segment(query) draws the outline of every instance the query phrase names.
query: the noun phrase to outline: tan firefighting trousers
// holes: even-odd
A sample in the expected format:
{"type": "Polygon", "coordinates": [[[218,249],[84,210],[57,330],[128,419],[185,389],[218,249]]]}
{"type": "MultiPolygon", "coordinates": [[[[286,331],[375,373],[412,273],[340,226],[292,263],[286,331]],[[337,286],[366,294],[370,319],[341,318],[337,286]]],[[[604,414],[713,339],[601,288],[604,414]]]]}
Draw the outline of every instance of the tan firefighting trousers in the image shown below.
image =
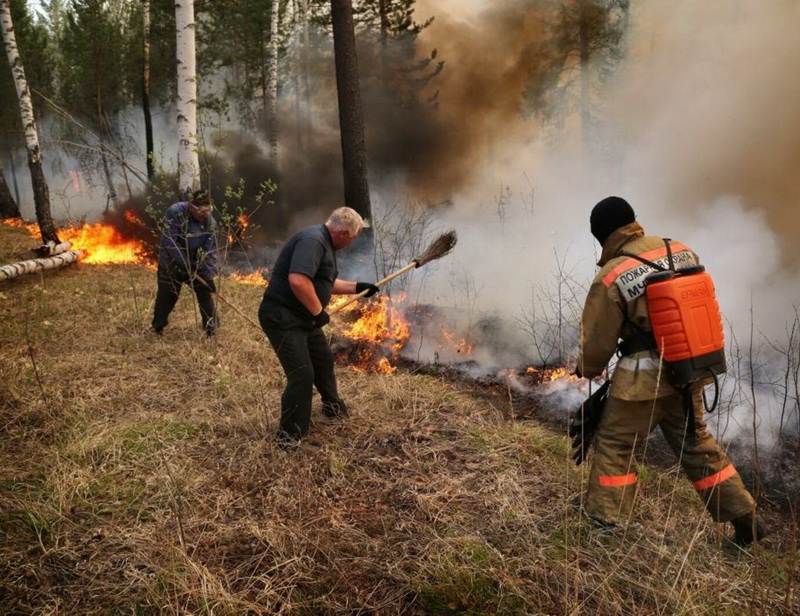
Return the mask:
{"type": "Polygon", "coordinates": [[[687,424],[681,396],[677,395],[646,401],[625,401],[610,396],[603,412],[594,440],[595,448],[585,505],[586,512],[591,516],[607,522],[626,523],[633,507],[637,479],[633,450],[656,426],[660,426],[664,435],[713,519],[718,522],[725,522],[753,511],[754,501],[731,462],[708,431],[703,416],[702,388],[698,385],[693,392],[696,433],[695,439],[684,439],[687,424]]]}

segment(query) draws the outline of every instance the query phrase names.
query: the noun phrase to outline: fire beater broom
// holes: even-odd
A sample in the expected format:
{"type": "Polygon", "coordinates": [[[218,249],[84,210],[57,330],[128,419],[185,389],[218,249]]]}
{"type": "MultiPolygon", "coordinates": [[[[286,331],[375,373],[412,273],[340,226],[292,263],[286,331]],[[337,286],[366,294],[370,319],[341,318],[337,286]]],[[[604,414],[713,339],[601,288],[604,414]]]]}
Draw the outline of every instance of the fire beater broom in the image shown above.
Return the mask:
{"type": "MultiPolygon", "coordinates": [[[[448,254],[453,248],[457,241],[457,235],[455,230],[451,230],[438,236],[423,253],[414,259],[407,265],[375,283],[376,286],[380,287],[408,271],[423,266],[431,261],[436,260],[448,254]]],[[[327,313],[332,314],[340,311],[347,306],[366,295],[368,289],[356,295],[352,296],[344,303],[331,308],[327,313]]]]}

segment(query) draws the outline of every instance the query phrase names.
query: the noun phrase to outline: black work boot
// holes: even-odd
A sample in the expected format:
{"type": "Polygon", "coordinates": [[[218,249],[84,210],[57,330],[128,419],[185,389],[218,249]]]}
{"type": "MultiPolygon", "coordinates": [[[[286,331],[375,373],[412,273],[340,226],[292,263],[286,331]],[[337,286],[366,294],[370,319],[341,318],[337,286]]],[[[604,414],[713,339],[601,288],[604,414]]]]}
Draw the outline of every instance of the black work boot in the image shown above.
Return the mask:
{"type": "Polygon", "coordinates": [[[332,400],[323,400],[322,405],[322,413],[326,416],[332,418],[341,418],[349,415],[349,409],[343,400],[339,399],[334,399],[332,400]]]}
{"type": "Polygon", "coordinates": [[[760,517],[751,512],[730,521],[735,529],[734,543],[742,547],[751,545],[755,541],[759,541],[767,535],[768,531],[763,521],[760,517]]]}

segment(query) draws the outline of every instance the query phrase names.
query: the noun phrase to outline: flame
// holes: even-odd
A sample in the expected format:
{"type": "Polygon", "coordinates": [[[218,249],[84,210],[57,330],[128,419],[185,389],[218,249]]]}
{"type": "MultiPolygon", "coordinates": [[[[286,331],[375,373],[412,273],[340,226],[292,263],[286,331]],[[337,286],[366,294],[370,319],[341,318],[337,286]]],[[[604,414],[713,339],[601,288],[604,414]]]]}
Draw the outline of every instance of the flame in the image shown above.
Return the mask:
{"type": "Polygon", "coordinates": [[[133,212],[133,210],[125,210],[123,214],[124,218],[128,223],[142,227],[147,227],[146,223],[133,212]]]}
{"type": "Polygon", "coordinates": [[[456,351],[456,353],[467,355],[471,355],[474,347],[463,337],[457,341],[455,340],[455,336],[442,327],[441,330],[442,335],[448,346],[443,348],[448,348],[456,351]]]}
{"type": "Polygon", "coordinates": [[[236,217],[235,223],[231,225],[231,231],[228,235],[227,239],[229,244],[233,244],[242,240],[247,229],[250,225],[249,217],[243,213],[236,217]]]}
{"type": "Polygon", "coordinates": [[[40,234],[38,225],[26,223],[20,219],[6,219],[2,221],[7,226],[27,229],[33,236],[40,237],[40,234]]]}
{"type": "Polygon", "coordinates": [[[389,342],[393,357],[397,355],[409,337],[409,325],[402,312],[389,304],[401,301],[404,297],[393,301],[389,296],[383,295],[377,301],[367,305],[359,319],[342,333],[353,340],[361,340],[376,344],[383,345],[389,342]]]}
{"type": "MultiPolygon", "coordinates": [[[[142,241],[124,238],[114,226],[102,223],[80,225],[58,228],[59,239],[63,242],[70,242],[72,249],[85,251],[86,255],[81,262],[96,264],[127,263],[141,263],[145,261],[144,254],[145,250],[142,241]]],[[[28,224],[16,219],[5,220],[6,225],[27,229],[34,238],[41,239],[41,234],[38,225],[28,224]]],[[[133,224],[145,224],[131,211],[126,211],[124,215],[126,220],[133,224]]]]}
{"type": "Polygon", "coordinates": [[[269,271],[265,269],[255,271],[248,274],[238,273],[234,272],[229,276],[238,282],[258,286],[264,286],[267,284],[268,280],[265,275],[269,271]]]}
{"type": "Polygon", "coordinates": [[[549,369],[538,370],[535,368],[531,367],[527,369],[528,374],[537,373],[541,373],[541,383],[548,383],[556,381],[574,382],[578,382],[580,379],[566,367],[560,367],[549,369]]]}
{"type": "MultiPolygon", "coordinates": [[[[358,350],[355,358],[350,356],[351,363],[359,370],[389,374],[396,372],[396,367],[392,365],[391,360],[396,359],[410,336],[409,324],[401,310],[395,306],[405,300],[405,293],[393,298],[383,295],[373,301],[354,303],[341,310],[343,314],[358,312],[359,316],[356,322],[342,326],[339,334],[353,341],[366,343],[358,350]]],[[[337,306],[347,301],[348,296],[334,300],[331,306],[337,306]]]]}
{"type": "Polygon", "coordinates": [[[124,238],[116,228],[110,225],[101,223],[87,224],[80,227],[67,227],[58,230],[59,238],[63,241],[69,241],[74,249],[81,249],[88,253],[82,262],[97,264],[128,263],[139,263],[144,261],[144,247],[141,241],[124,238]]]}

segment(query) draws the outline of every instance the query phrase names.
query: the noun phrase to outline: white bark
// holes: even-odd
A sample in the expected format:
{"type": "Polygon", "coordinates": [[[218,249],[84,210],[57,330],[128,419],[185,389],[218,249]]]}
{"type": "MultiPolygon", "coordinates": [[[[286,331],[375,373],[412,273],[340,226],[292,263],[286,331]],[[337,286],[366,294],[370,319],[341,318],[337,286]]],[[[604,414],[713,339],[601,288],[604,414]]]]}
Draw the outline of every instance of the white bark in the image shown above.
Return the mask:
{"type": "Polygon", "coordinates": [[[177,90],[177,120],[179,136],[178,158],[179,174],[179,190],[185,195],[200,187],[200,177],[197,134],[197,91],[195,37],[194,0],[175,0],[176,24],[177,90]]]}
{"type": "Polygon", "coordinates": [[[273,163],[273,168],[277,169],[278,157],[278,140],[277,131],[278,127],[277,108],[278,84],[279,19],[280,0],[272,0],[271,13],[268,70],[267,112],[268,118],[268,137],[270,149],[270,158],[273,163]]]}
{"type": "Polygon", "coordinates": [[[18,97],[21,117],[26,141],[28,163],[32,185],[36,215],[43,241],[59,242],[50,212],[50,202],[49,191],[43,169],[43,161],[30,92],[22,62],[17,45],[11,16],[9,0],[0,0],[0,27],[18,97]]]}
{"type": "Polygon", "coordinates": [[[55,256],[56,255],[61,254],[67,251],[71,248],[71,242],[66,241],[58,244],[51,242],[44,244],[35,250],[35,252],[43,257],[55,256]]]}
{"type": "Polygon", "coordinates": [[[20,110],[29,157],[33,157],[36,162],[41,163],[42,158],[35,119],[32,105],[30,92],[24,69],[15,38],[13,24],[11,18],[9,0],[0,0],[0,27],[2,28],[3,38],[19,101],[20,110]]]}
{"type": "Polygon", "coordinates": [[[11,264],[0,267],[0,281],[12,279],[19,276],[33,273],[45,270],[60,268],[80,260],[85,254],[83,250],[73,250],[51,257],[24,261],[11,264]]]}

